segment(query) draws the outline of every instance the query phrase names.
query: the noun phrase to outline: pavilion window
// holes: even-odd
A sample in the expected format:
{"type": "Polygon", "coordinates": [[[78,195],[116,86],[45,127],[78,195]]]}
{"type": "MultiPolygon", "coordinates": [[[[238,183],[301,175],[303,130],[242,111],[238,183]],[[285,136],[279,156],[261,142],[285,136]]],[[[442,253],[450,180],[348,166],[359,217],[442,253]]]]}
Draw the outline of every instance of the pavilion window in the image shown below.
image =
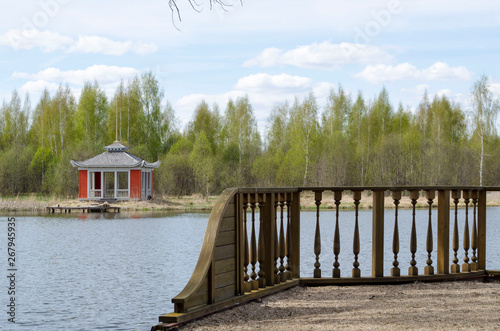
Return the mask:
{"type": "Polygon", "coordinates": [[[104,172],[104,197],[107,198],[114,198],[115,196],[115,172],[104,172]]]}
{"type": "Polygon", "coordinates": [[[101,184],[101,172],[90,172],[90,197],[93,198],[97,198],[102,197],[101,184]]]}
{"type": "Polygon", "coordinates": [[[118,181],[117,194],[117,198],[129,198],[129,177],[128,172],[118,172],[117,175],[118,181]]]}

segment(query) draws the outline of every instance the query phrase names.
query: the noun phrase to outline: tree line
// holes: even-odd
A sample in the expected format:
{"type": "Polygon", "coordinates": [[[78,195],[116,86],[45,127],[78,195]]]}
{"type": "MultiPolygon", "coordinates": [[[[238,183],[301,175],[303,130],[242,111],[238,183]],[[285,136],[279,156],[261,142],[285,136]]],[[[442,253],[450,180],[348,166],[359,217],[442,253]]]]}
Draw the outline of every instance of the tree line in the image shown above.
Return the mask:
{"type": "Polygon", "coordinates": [[[23,98],[15,90],[9,101],[3,101],[0,111],[0,195],[36,193],[75,197],[78,191],[77,172],[70,164],[70,159],[83,160],[103,152],[103,147],[117,139],[130,147],[130,152],[151,162],[159,160],[163,163],[155,173],[154,189],[157,195],[218,194],[227,187],[294,186],[500,185],[500,139],[496,130],[496,118],[500,105],[488,87],[488,79],[483,75],[471,88],[471,107],[467,110],[445,96],[429,96],[425,92],[415,112],[401,104],[394,108],[384,87],[374,99],[366,99],[361,91],[354,96],[340,87],[330,91],[325,108],[320,110],[313,92],[304,98],[278,104],[271,110],[263,138],[259,131],[252,106],[247,96],[229,100],[222,110],[218,104],[210,105],[204,101],[198,104],[189,123],[181,130],[177,124],[172,106],[165,100],[163,90],[152,71],[126,82],[122,81],[110,99],[96,81],[85,83],[77,101],[68,85],[61,85],[53,96],[46,89],[33,108],[28,95],[23,98]]]}

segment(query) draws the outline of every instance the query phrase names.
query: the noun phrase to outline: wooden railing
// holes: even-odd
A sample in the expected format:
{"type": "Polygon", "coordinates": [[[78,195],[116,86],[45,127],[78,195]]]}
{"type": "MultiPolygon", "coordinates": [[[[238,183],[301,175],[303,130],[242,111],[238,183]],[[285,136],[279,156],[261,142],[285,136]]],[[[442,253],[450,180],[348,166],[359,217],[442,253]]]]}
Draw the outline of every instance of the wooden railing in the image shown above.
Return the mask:
{"type": "Polygon", "coordinates": [[[160,316],[160,323],[178,323],[300,284],[308,285],[390,283],[482,277],[486,275],[486,194],[489,189],[481,187],[300,187],[302,188],[264,189],[233,188],[224,191],[212,210],[199,259],[191,278],[183,291],[173,299],[174,313],[160,316]],[[316,209],[313,248],[314,252],[313,277],[301,277],[300,246],[301,199],[312,195],[316,209]],[[332,246],[333,257],[329,264],[322,264],[321,206],[327,194],[332,198],[334,213],[334,230],[332,246]],[[372,221],[371,252],[366,251],[361,252],[359,210],[363,196],[371,197],[372,221]],[[411,230],[408,238],[400,238],[400,202],[409,199],[411,211],[411,230]],[[347,221],[352,228],[352,253],[342,243],[340,236],[341,225],[345,226],[347,221]],[[402,241],[409,241],[408,275],[402,275],[402,265],[399,248],[402,241]],[[361,275],[359,254],[371,254],[372,270],[370,276],[361,275]],[[344,219],[340,210],[343,204],[352,204],[354,210],[353,219],[344,219]],[[426,233],[425,248],[417,245],[417,228],[423,226],[426,233]],[[384,240],[391,240],[391,261],[384,260],[384,240]],[[352,254],[352,265],[340,265],[341,248],[343,254],[352,254]],[[417,262],[417,253],[423,249],[426,257],[424,270],[417,262]],[[420,213],[425,213],[426,223],[416,222],[417,206],[420,213]],[[390,275],[384,273],[384,262],[391,266],[390,275]],[[465,218],[463,229],[459,228],[459,214],[465,218]],[[425,197],[425,206],[417,205],[420,196],[425,197]],[[463,257],[459,255],[460,243],[463,250],[463,257]],[[384,219],[393,212],[389,221],[384,219]],[[388,225],[391,233],[384,232],[388,225]],[[433,241],[436,232],[437,243],[433,241]]]}

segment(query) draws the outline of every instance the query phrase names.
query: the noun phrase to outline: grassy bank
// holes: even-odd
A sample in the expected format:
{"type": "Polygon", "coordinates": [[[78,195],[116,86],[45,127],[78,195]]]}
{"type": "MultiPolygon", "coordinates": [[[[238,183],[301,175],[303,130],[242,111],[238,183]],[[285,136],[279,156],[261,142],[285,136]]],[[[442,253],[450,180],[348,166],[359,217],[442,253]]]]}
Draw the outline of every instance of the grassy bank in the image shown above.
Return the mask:
{"type": "MultiPolygon", "coordinates": [[[[155,210],[196,211],[210,211],[217,200],[218,196],[211,196],[207,199],[198,194],[180,197],[166,196],[148,201],[130,201],[118,203],[124,211],[151,211],[155,210]]],[[[77,199],[69,199],[33,194],[28,195],[0,198],[0,211],[25,211],[38,212],[45,211],[47,206],[87,206],[96,202],[80,201],[77,199]]],[[[313,192],[304,192],[301,196],[301,208],[305,210],[315,210],[316,208],[313,192]]],[[[334,209],[335,205],[332,192],[324,192],[322,202],[320,209],[334,209]]],[[[500,192],[489,192],[487,198],[487,206],[500,206],[500,192]]],[[[351,194],[344,194],[340,208],[344,210],[351,210],[355,208],[351,194]]],[[[362,198],[359,205],[360,209],[372,209],[372,197],[365,194],[362,198]]],[[[406,196],[400,200],[399,208],[407,209],[412,207],[411,200],[406,196]]],[[[416,208],[428,208],[427,200],[422,196],[417,202],[416,208]]],[[[386,208],[394,208],[394,204],[391,197],[386,197],[385,202],[386,208]]],[[[464,207],[463,198],[458,207],[464,207]]],[[[437,197],[432,206],[437,207],[437,197]]],[[[449,205],[453,206],[452,200],[449,205]]],[[[469,206],[472,207],[472,200],[469,206]]]]}

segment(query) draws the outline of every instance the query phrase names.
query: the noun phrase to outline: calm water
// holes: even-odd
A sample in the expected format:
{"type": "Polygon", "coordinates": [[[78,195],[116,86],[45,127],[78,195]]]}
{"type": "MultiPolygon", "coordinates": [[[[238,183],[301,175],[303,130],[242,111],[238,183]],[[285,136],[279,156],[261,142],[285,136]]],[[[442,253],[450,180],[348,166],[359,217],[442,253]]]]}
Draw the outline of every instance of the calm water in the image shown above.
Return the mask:
{"type": "MultiPolygon", "coordinates": [[[[155,213],[87,214],[27,216],[16,215],[16,328],[7,322],[6,307],[0,320],[0,329],[11,330],[54,330],[58,329],[79,330],[149,330],[152,325],[157,324],[159,315],[173,311],[171,300],[186,284],[195,266],[201,247],[209,214],[159,214],[155,213]]],[[[303,212],[301,222],[301,276],[312,276],[314,259],[313,249],[315,218],[315,212],[303,212]]],[[[500,269],[500,208],[488,208],[488,224],[487,269],[500,269]]],[[[352,241],[354,213],[350,211],[341,212],[341,254],[340,261],[343,276],[349,276],[352,268],[352,241]]],[[[325,210],[321,214],[322,251],[320,259],[323,276],[330,276],[333,262],[332,248],[334,212],[325,210]]],[[[359,260],[363,277],[371,273],[371,211],[360,211],[361,252],[359,260]]],[[[411,211],[404,210],[400,212],[400,253],[399,258],[402,274],[407,274],[410,259],[409,242],[411,211]]],[[[2,266],[0,306],[5,307],[8,303],[7,286],[7,216],[0,216],[0,250],[2,266]]],[[[425,245],[427,217],[426,211],[418,211],[417,225],[424,225],[419,228],[417,265],[422,273],[426,258],[425,245]]],[[[393,222],[393,211],[388,210],[386,216],[386,269],[388,274],[392,262],[391,245],[393,222]]],[[[462,241],[463,223],[461,219],[460,232],[462,241]]],[[[458,258],[463,259],[463,249],[458,258]]]]}

